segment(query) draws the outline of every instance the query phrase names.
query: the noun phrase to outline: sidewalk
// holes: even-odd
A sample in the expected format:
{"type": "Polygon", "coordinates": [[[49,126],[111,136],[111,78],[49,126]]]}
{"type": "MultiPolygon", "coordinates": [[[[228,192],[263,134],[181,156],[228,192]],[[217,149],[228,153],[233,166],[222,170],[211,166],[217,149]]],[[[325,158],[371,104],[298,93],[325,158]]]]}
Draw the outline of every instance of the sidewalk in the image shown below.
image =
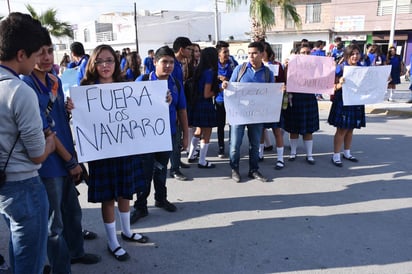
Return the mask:
{"type": "MultiPolygon", "coordinates": [[[[373,114],[397,115],[406,116],[412,116],[412,103],[407,103],[411,98],[411,92],[409,89],[410,82],[402,82],[401,84],[397,85],[397,89],[393,96],[394,101],[388,102],[390,101],[385,101],[381,103],[370,105],[366,105],[365,108],[366,113],[373,114]]],[[[327,97],[324,97],[328,99],[318,102],[319,108],[321,110],[330,110],[331,103],[327,97]]]]}

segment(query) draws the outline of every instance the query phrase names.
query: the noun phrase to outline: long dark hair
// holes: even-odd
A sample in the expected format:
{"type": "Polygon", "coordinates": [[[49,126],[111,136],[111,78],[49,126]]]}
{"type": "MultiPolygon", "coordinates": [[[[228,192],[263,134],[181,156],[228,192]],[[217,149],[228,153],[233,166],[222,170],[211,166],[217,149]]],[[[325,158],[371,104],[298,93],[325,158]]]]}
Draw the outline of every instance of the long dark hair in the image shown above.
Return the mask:
{"type": "Polygon", "coordinates": [[[95,63],[98,55],[104,50],[108,50],[111,54],[112,55],[115,62],[114,67],[115,65],[114,72],[112,78],[113,78],[113,82],[122,82],[122,80],[120,68],[120,63],[113,48],[112,47],[108,45],[103,44],[98,46],[93,50],[93,51],[88,61],[84,78],[81,81],[80,85],[87,85],[94,84],[98,81],[99,77],[96,67],[95,63]]]}
{"type": "Polygon", "coordinates": [[[140,58],[137,53],[138,52],[134,51],[126,55],[126,65],[124,69],[124,73],[128,72],[127,71],[127,69],[131,69],[132,72],[134,77],[133,81],[134,80],[141,75],[140,67],[141,63],[142,62],[138,63],[138,57],[140,58]]]}
{"type": "Polygon", "coordinates": [[[218,70],[218,53],[215,47],[207,47],[201,51],[200,61],[194,72],[194,81],[196,85],[198,84],[202,75],[203,71],[210,69],[212,69],[214,73],[212,86],[212,90],[216,93],[220,92],[219,91],[218,80],[217,76],[218,70]]]}
{"type": "Polygon", "coordinates": [[[343,56],[344,60],[347,61],[350,57],[352,55],[353,51],[357,50],[360,54],[361,53],[360,48],[355,44],[351,44],[345,48],[343,56]]]}

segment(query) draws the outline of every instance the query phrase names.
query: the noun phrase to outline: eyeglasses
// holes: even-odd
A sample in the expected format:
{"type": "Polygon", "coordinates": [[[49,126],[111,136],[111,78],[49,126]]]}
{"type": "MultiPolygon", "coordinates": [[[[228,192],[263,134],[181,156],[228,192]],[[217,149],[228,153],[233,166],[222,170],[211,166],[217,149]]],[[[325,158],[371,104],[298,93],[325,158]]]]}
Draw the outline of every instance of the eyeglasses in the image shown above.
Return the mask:
{"type": "Polygon", "coordinates": [[[112,65],[116,62],[115,61],[114,59],[108,59],[104,60],[100,59],[97,59],[94,63],[96,64],[94,65],[101,66],[108,65],[112,65]]]}

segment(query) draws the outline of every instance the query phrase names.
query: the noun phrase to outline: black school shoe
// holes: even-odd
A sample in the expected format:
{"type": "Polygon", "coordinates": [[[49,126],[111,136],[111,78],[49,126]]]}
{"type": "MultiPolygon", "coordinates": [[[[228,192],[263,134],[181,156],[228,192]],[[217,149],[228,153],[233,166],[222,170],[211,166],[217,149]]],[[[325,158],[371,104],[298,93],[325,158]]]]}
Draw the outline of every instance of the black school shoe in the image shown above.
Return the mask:
{"type": "Polygon", "coordinates": [[[98,255],[93,254],[89,253],[85,253],[82,257],[76,258],[72,258],[71,260],[71,264],[81,263],[82,264],[95,264],[101,261],[101,257],[98,255]]]}
{"type": "Polygon", "coordinates": [[[148,210],[146,209],[137,209],[133,211],[130,216],[130,224],[134,224],[135,223],[140,219],[145,217],[148,216],[148,210]]]}
{"type": "Polygon", "coordinates": [[[155,206],[161,208],[162,208],[167,211],[169,212],[173,212],[177,211],[177,207],[173,204],[166,200],[161,202],[159,201],[155,201],[155,206]]]}

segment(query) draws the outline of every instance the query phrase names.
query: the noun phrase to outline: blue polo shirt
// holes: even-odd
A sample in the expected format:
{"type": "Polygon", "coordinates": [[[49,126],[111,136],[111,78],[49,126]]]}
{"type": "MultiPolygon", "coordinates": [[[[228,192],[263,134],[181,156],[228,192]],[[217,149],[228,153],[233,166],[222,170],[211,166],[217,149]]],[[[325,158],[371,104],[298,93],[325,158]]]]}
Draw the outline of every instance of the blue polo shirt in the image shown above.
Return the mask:
{"type": "MultiPolygon", "coordinates": [[[[43,129],[51,128],[52,131],[56,132],[56,135],[69,153],[74,155],[74,147],[72,134],[70,128],[64,100],[65,96],[62,90],[62,85],[60,79],[56,77],[58,79],[59,83],[57,98],[54,103],[48,118],[45,111],[49,102],[50,95],[52,86],[52,82],[50,78],[46,76],[47,86],[43,85],[37,77],[33,74],[30,76],[23,76],[22,80],[32,87],[38,98],[40,110],[40,114],[43,122],[43,129]],[[50,126],[50,119],[53,119],[54,123],[53,127],[50,126]]],[[[68,176],[68,172],[65,167],[65,161],[55,152],[48,156],[48,157],[42,164],[41,168],[38,170],[41,177],[49,178],[56,177],[68,176]]]]}
{"type": "Polygon", "coordinates": [[[144,60],[145,72],[147,74],[155,70],[154,61],[153,63],[153,58],[149,56],[147,56],[144,60]]]}
{"type": "Polygon", "coordinates": [[[85,74],[86,71],[86,67],[88,62],[89,57],[88,55],[84,55],[79,61],[77,66],[79,67],[77,78],[77,83],[80,87],[80,82],[83,78],[85,74]]]}
{"type": "MultiPolygon", "coordinates": [[[[262,64],[262,66],[256,70],[254,69],[250,63],[248,63],[247,66],[245,73],[244,73],[239,82],[251,82],[266,83],[266,74],[265,69],[269,70],[269,77],[270,83],[274,83],[275,81],[273,72],[268,68],[262,64]]],[[[242,65],[238,65],[233,72],[231,78],[230,77],[230,82],[237,82],[238,75],[242,67],[242,65]]]]}
{"type": "MultiPolygon", "coordinates": [[[[228,79],[230,79],[233,72],[233,71],[238,64],[236,61],[230,58],[228,62],[227,63],[223,65],[219,62],[218,63],[218,75],[224,76],[228,79]]],[[[215,101],[220,103],[224,101],[224,99],[223,90],[221,93],[220,91],[216,97],[215,96],[215,101]]]]}

